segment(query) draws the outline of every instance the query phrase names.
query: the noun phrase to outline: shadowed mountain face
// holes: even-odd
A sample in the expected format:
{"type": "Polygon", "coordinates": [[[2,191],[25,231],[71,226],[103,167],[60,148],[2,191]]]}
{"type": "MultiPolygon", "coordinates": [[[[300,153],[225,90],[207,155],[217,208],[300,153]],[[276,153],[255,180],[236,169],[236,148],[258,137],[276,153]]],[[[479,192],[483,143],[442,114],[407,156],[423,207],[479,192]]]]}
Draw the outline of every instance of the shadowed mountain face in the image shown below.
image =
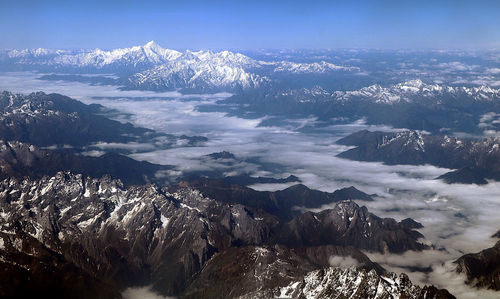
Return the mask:
{"type": "Polygon", "coordinates": [[[104,175],[110,175],[114,178],[119,179],[126,184],[144,184],[148,182],[156,180],[155,175],[158,171],[165,171],[171,167],[153,164],[143,161],[140,162],[127,157],[114,153],[108,153],[98,157],[90,157],[77,155],[69,152],[61,152],[49,150],[42,150],[32,145],[18,142],[10,142],[0,141],[0,166],[2,170],[0,178],[5,179],[12,177],[16,177],[21,178],[27,176],[34,178],[40,178],[46,175],[52,176],[61,171],[68,171],[94,177],[100,177],[104,175]]]}
{"type": "Polygon", "coordinates": [[[262,247],[254,246],[231,248],[214,256],[210,262],[203,268],[198,277],[186,290],[183,297],[188,298],[232,298],[244,295],[257,289],[271,289],[291,283],[294,277],[301,277],[314,269],[329,267],[331,256],[348,257],[352,256],[355,263],[359,263],[360,268],[370,271],[370,269],[381,274],[386,272],[380,266],[372,262],[363,254],[353,247],[331,246],[296,248],[292,249],[277,245],[262,247]]]}
{"type": "MultiPolygon", "coordinates": [[[[231,270],[233,256],[249,262],[232,266],[249,269],[259,261],[254,253],[265,252],[263,259],[271,264],[254,269],[269,274],[268,287],[283,286],[312,270],[327,266],[328,257],[334,255],[351,257],[366,268],[384,272],[381,267],[369,261],[357,248],[382,252],[401,252],[408,249],[417,250],[427,248],[416,241],[423,236],[412,230],[420,226],[411,220],[398,223],[391,219],[381,219],[350,201],[339,202],[334,209],[316,213],[307,213],[288,222],[260,209],[206,197],[199,191],[190,187],[178,187],[173,190],[162,189],[152,185],[126,187],[120,182],[109,178],[93,179],[67,173],[59,173],[55,176],[21,180],[9,178],[0,182],[0,206],[2,210],[0,238],[2,260],[11,264],[15,271],[2,272],[2,277],[16,272],[16,286],[27,285],[26,274],[22,269],[40,261],[45,263],[44,269],[57,269],[55,264],[72,270],[66,275],[80,283],[68,289],[76,291],[80,285],[90,284],[100,297],[121,290],[132,285],[153,283],[155,290],[165,295],[183,295],[195,297],[199,294],[212,294],[225,288],[231,288],[243,294],[254,290],[256,285],[248,284],[250,272],[231,270]],[[234,286],[220,285],[220,289],[207,285],[206,278],[217,274],[221,282],[233,277],[234,286]],[[289,266],[289,278],[280,278],[283,268],[281,263],[274,268],[272,261],[284,259],[289,266]],[[240,272],[239,278],[233,275],[240,272]]],[[[47,272],[33,272],[29,279],[37,281],[47,272]]],[[[50,291],[49,285],[41,290],[50,291]]]]}
{"type": "Polygon", "coordinates": [[[310,189],[304,185],[300,184],[294,185],[283,190],[272,192],[261,192],[239,185],[231,184],[232,178],[229,177],[223,180],[201,179],[186,182],[187,184],[196,188],[208,196],[223,202],[243,204],[243,205],[260,209],[277,216],[285,220],[289,220],[301,213],[300,208],[305,209],[319,208],[321,206],[345,200],[362,200],[369,201],[373,200],[371,196],[353,187],[344,188],[331,193],[310,189]]]}
{"type": "Polygon", "coordinates": [[[83,146],[93,142],[103,141],[114,142],[127,142],[137,140],[129,134],[140,136],[153,131],[134,127],[130,124],[122,124],[97,114],[103,107],[96,105],[88,106],[82,103],[64,96],[56,94],[33,93],[26,96],[3,92],[0,96],[0,110],[2,121],[0,127],[0,136],[7,141],[14,140],[29,143],[40,146],[62,145],[83,146]]]}
{"type": "Polygon", "coordinates": [[[457,265],[457,272],[464,273],[467,277],[467,283],[475,287],[486,288],[496,290],[500,290],[500,240],[491,248],[489,248],[477,253],[467,254],[454,261],[457,265]]]}
{"type": "Polygon", "coordinates": [[[420,165],[429,164],[441,167],[458,169],[439,177],[449,183],[466,183],[487,184],[486,179],[500,180],[500,141],[496,138],[490,138],[477,140],[452,137],[444,135],[428,135],[413,131],[406,131],[397,133],[372,132],[364,130],[340,139],[337,143],[345,145],[355,146],[355,148],[346,151],[338,155],[340,157],[360,161],[379,161],[390,165],[399,164],[420,165]]]}
{"type": "Polygon", "coordinates": [[[410,250],[419,250],[426,249],[429,247],[416,241],[424,236],[412,229],[422,228],[422,225],[410,219],[406,219],[399,223],[390,218],[382,219],[368,212],[366,207],[360,207],[352,201],[336,204],[335,208],[316,213],[307,212],[295,218],[284,226],[279,235],[280,239],[285,244],[324,245],[326,240],[334,239],[337,245],[355,244],[356,247],[369,250],[381,252],[394,252],[398,253],[410,250]]]}
{"type": "Polygon", "coordinates": [[[148,129],[135,127],[129,123],[123,124],[99,114],[105,112],[104,107],[95,104],[87,105],[65,96],[57,94],[47,94],[40,92],[24,95],[14,94],[4,91],[0,96],[0,138],[7,141],[17,141],[29,143],[38,146],[67,146],[79,148],[98,142],[113,142],[122,143],[154,140],[154,138],[161,137],[169,139],[173,143],[180,138],[193,143],[207,140],[200,137],[190,138],[185,136],[177,137],[165,134],[160,134],[148,129]]]}

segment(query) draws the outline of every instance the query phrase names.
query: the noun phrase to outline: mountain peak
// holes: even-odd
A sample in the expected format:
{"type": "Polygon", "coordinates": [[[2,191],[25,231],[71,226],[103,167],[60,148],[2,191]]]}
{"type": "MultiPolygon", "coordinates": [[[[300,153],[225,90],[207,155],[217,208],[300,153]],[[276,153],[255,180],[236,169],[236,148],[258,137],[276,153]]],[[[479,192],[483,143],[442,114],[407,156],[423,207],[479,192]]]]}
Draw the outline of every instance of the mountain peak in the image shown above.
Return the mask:
{"type": "Polygon", "coordinates": [[[150,41],[143,46],[145,47],[152,48],[161,47],[153,40],[150,41]]]}

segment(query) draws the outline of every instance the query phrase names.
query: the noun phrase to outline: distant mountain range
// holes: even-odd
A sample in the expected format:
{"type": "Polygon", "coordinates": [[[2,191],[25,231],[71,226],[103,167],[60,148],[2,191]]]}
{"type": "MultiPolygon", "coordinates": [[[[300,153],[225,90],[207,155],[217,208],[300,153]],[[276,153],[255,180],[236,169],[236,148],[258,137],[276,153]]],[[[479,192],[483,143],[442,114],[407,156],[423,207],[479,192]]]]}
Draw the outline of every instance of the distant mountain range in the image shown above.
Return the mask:
{"type": "Polygon", "coordinates": [[[313,59],[303,59],[285,56],[294,60],[274,59],[261,60],[231,51],[180,51],[165,49],[152,41],[144,45],[106,51],[98,49],[73,51],[40,49],[10,50],[0,52],[0,68],[5,71],[30,70],[44,73],[39,78],[46,80],[78,81],[93,84],[110,84],[125,89],[162,91],[173,90],[190,93],[232,92],[234,96],[221,102],[228,105],[217,105],[213,109],[248,117],[249,113],[256,116],[315,117],[322,122],[333,123],[344,123],[362,120],[369,124],[380,124],[434,133],[463,132],[475,134],[495,135],[500,129],[500,123],[495,112],[500,110],[500,90],[493,85],[459,84],[460,80],[438,84],[423,75],[424,82],[415,75],[398,78],[380,74],[376,69],[369,73],[357,66],[335,64],[323,56],[313,59]],[[348,86],[361,86],[352,89],[348,86]]]}
{"type": "Polygon", "coordinates": [[[416,79],[385,87],[378,85],[373,85],[352,91],[338,92],[330,93],[335,100],[342,101],[350,101],[361,100],[384,104],[395,104],[403,102],[439,105],[451,104],[450,101],[464,100],[480,102],[484,101],[489,102],[500,99],[500,89],[497,89],[485,86],[475,87],[455,86],[449,86],[438,84],[427,84],[418,79],[416,79]]]}
{"type": "Polygon", "coordinates": [[[324,101],[351,103],[359,101],[382,104],[418,103],[425,104],[440,105],[451,104],[451,101],[465,100],[471,102],[491,102],[500,99],[500,89],[497,89],[485,86],[474,87],[458,86],[450,86],[439,84],[428,84],[419,79],[415,79],[388,86],[382,86],[378,84],[368,86],[357,90],[345,91],[337,91],[331,92],[319,86],[310,89],[306,88],[295,90],[291,90],[283,91],[275,96],[290,97],[298,102],[302,98],[302,102],[308,102],[312,103],[324,101]]]}
{"type": "Polygon", "coordinates": [[[362,120],[368,124],[379,125],[389,125],[393,127],[427,131],[432,133],[455,132],[465,132],[477,134],[493,134],[500,129],[495,111],[500,111],[500,89],[483,86],[476,87],[454,86],[439,84],[428,84],[418,80],[411,80],[384,87],[380,85],[371,85],[357,90],[343,91],[329,91],[319,86],[312,88],[290,89],[247,90],[219,102],[233,105],[228,113],[244,116],[251,112],[258,116],[295,117],[315,117],[320,121],[327,124],[347,123],[362,120]]]}
{"type": "MultiPolygon", "coordinates": [[[[117,75],[121,78],[115,82],[129,89],[163,90],[184,89],[195,91],[225,91],[264,87],[271,81],[270,77],[276,73],[305,74],[316,73],[321,74],[340,71],[349,72],[359,71],[359,68],[332,64],[324,61],[308,63],[299,63],[288,61],[278,61],[272,62],[258,61],[242,54],[228,51],[215,52],[209,51],[199,51],[195,52],[187,50],[183,52],[165,49],[152,41],[142,46],[104,51],[99,49],[91,50],[68,51],[41,49],[10,50],[0,53],[0,66],[7,70],[23,69],[52,72],[93,73],[101,74],[112,73],[117,75]]],[[[67,79],[70,77],[58,77],[67,79]]],[[[78,78],[73,76],[73,80],[78,78]]]]}

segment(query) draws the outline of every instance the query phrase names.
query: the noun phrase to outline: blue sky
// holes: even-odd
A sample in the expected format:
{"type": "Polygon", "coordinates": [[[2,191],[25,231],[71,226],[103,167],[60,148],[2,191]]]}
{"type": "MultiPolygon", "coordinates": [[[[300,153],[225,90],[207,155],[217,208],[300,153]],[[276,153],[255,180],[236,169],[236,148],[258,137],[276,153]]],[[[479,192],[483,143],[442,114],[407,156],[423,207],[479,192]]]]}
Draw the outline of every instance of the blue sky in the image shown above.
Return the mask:
{"type": "Polygon", "coordinates": [[[409,48],[413,49],[432,48],[500,48],[500,1],[438,1],[375,1],[334,1],[259,1],[217,1],[58,1],[0,0],[0,48],[112,48],[143,44],[152,39],[165,47],[176,49],[221,49],[298,48],[387,48],[392,49],[409,48]]]}

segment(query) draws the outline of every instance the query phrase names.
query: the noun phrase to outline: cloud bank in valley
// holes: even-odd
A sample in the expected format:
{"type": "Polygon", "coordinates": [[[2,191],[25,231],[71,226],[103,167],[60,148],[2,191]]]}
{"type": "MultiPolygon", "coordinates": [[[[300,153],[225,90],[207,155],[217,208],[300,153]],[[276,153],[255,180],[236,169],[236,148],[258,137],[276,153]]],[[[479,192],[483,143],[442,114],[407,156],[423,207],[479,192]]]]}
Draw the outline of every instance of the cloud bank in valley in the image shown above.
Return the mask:
{"type": "MultiPolygon", "coordinates": [[[[99,144],[102,150],[112,147],[132,148],[138,150],[130,157],[155,163],[177,166],[166,175],[176,175],[191,171],[205,171],[217,169],[228,174],[246,173],[282,177],[292,174],[297,176],[309,187],[330,192],[340,188],[352,185],[365,192],[378,195],[373,202],[358,202],[369,208],[374,214],[399,220],[410,217],[423,224],[424,228],[420,230],[426,237],[425,241],[436,249],[420,253],[410,252],[403,255],[369,255],[376,261],[391,270],[408,272],[409,267],[430,268],[430,273],[413,272],[409,275],[420,283],[435,283],[466,296],[470,291],[452,271],[453,265],[449,263],[465,253],[476,252],[493,245],[494,240],[489,237],[500,228],[499,199],[500,182],[494,182],[483,186],[454,184],[450,185],[434,179],[450,170],[427,165],[421,166],[398,165],[390,166],[379,163],[351,161],[334,157],[349,147],[334,144],[338,138],[362,129],[394,130],[388,127],[369,127],[361,121],[352,124],[314,128],[315,119],[290,120],[283,126],[260,127],[261,119],[245,119],[216,112],[198,112],[197,105],[212,103],[229,95],[221,94],[195,97],[182,95],[176,92],[160,93],[136,91],[123,91],[111,86],[91,86],[80,83],[65,83],[36,80],[32,74],[21,85],[18,78],[3,74],[0,78],[0,88],[23,92],[38,90],[63,93],[89,103],[97,103],[124,113],[115,116],[138,125],[171,134],[202,135],[208,138],[208,142],[196,147],[178,147],[157,150],[155,146],[147,144],[99,144]],[[238,161],[231,166],[202,156],[223,150],[229,151],[237,155],[238,161]]],[[[254,188],[270,190],[284,188],[289,185],[255,185],[254,188]]],[[[331,263],[342,266],[352,264],[350,260],[334,258],[331,263]]],[[[487,116],[484,120],[484,124],[497,119],[497,115],[487,116]]]]}
{"type": "Polygon", "coordinates": [[[331,256],[328,261],[330,265],[334,267],[347,268],[355,266],[359,266],[359,262],[355,259],[349,256],[331,256]]]}

